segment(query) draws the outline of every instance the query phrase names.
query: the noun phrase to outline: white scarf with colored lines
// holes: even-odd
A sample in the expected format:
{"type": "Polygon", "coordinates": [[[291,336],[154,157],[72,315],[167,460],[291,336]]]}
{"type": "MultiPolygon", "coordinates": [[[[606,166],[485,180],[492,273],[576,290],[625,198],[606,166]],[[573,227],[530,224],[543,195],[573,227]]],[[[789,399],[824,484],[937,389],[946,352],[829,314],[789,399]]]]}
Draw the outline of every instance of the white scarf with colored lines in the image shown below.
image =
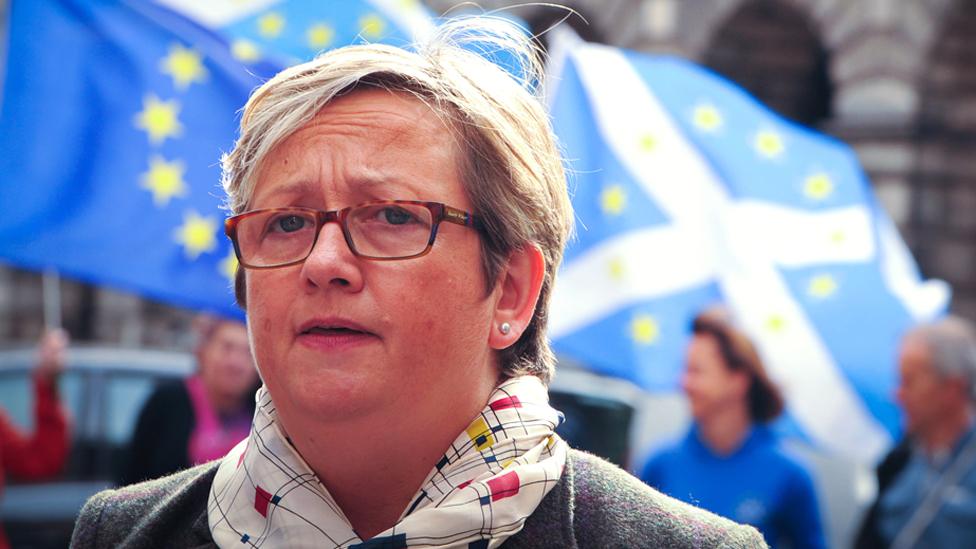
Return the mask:
{"type": "Polygon", "coordinates": [[[554,431],[563,415],[549,405],[546,387],[533,375],[504,380],[492,393],[485,408],[457,438],[434,467],[395,526],[366,541],[361,540],[327,490],[282,433],[273,401],[263,387],[258,391],[255,417],[249,437],[236,446],[221,462],[212,485],[208,505],[209,526],[216,544],[221,547],[316,547],[361,549],[438,548],[484,549],[497,547],[517,532],[561,476],[569,447],[554,431]]]}

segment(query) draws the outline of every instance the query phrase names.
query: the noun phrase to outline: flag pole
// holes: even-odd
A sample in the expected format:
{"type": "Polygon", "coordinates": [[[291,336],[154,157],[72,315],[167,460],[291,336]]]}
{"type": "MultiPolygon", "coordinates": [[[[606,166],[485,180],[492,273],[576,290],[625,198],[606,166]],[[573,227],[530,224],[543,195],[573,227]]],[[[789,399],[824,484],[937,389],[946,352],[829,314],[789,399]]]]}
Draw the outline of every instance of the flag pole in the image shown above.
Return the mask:
{"type": "Polygon", "coordinates": [[[47,330],[52,330],[60,328],[62,324],[61,309],[60,277],[56,269],[50,268],[45,270],[42,276],[42,294],[44,325],[47,330]]]}

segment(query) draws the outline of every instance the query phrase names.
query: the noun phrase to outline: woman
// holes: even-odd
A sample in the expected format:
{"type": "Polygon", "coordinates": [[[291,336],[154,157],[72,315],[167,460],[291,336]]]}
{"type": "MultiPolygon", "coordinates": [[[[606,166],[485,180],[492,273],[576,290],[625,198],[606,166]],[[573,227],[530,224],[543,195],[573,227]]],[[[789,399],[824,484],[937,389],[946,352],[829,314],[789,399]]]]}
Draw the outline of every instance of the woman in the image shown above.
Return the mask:
{"type": "Polygon", "coordinates": [[[187,379],[160,385],[148,399],[140,414],[128,451],[128,459],[119,483],[127,484],[166,475],[223,456],[248,434],[255,407],[254,399],[258,378],[250,352],[246,326],[239,322],[200,314],[192,322],[197,338],[195,354],[199,370],[187,379]]]}
{"type": "Polygon", "coordinates": [[[782,544],[795,548],[823,548],[825,544],[815,492],[810,476],[803,467],[779,448],[775,436],[765,425],[780,415],[784,406],[779,391],[766,374],[756,350],[745,334],[733,326],[727,312],[720,308],[713,308],[699,315],[693,322],[693,336],[688,347],[682,385],[688,399],[694,423],[682,442],[651,456],[641,475],[642,480],[665,493],[695,504],[723,516],[757,527],[772,548],[782,544]]]}
{"type": "Polygon", "coordinates": [[[548,405],[546,386],[555,364],[544,333],[549,297],[572,219],[562,167],[544,109],[525,86],[541,76],[527,40],[506,25],[492,31],[486,23],[454,22],[416,52],[378,45],[346,47],[285,71],[258,89],[246,105],[237,146],[224,160],[224,182],[233,216],[226,225],[243,268],[237,278],[237,299],[246,308],[252,347],[263,382],[250,436],[222,460],[161,480],[94,497],[82,512],[74,536],[75,546],[156,544],[167,545],[366,547],[512,547],[762,545],[757,533],[658,495],[607,462],[570,450],[554,432],[561,415],[548,405]],[[461,40],[512,51],[527,63],[522,82],[456,44],[461,40]]]}

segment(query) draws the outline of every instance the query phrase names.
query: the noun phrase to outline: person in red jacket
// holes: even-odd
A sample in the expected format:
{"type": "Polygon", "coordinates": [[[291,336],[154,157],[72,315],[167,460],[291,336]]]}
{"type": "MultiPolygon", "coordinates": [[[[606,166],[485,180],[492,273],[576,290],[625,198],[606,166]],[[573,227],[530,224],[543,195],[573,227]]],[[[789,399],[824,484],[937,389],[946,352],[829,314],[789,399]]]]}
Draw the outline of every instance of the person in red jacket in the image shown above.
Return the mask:
{"type": "MultiPolygon", "coordinates": [[[[27,480],[38,480],[58,474],[64,466],[69,450],[69,436],[66,416],[61,408],[57,392],[57,379],[64,367],[68,335],[62,330],[52,330],[43,335],[39,346],[37,362],[33,376],[35,389],[34,432],[29,434],[23,432],[15,426],[6,413],[0,408],[0,491],[7,476],[27,480]]],[[[0,524],[0,549],[6,549],[10,545],[0,524]]]]}

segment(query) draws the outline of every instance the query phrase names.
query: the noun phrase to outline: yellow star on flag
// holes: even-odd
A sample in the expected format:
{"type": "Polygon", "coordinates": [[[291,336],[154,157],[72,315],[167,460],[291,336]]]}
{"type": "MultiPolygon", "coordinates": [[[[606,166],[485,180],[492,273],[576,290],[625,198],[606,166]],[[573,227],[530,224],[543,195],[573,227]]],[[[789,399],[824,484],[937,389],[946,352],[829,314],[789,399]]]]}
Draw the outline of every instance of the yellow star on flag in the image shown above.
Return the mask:
{"type": "Polygon", "coordinates": [[[812,278],[808,285],[807,292],[812,297],[823,299],[829,297],[835,293],[838,288],[838,284],[834,278],[828,274],[822,274],[812,278]]]}
{"type": "Polygon", "coordinates": [[[693,114],[693,121],[695,126],[704,131],[709,132],[716,130],[723,124],[723,118],[717,108],[710,104],[703,104],[696,107],[693,114]]]}
{"type": "Polygon", "coordinates": [[[184,217],[184,222],[175,232],[175,240],[183,246],[188,259],[196,259],[203,253],[213,251],[217,245],[216,237],[218,224],[215,217],[208,217],[200,216],[196,211],[188,211],[184,217]]]}
{"type": "Polygon", "coordinates": [[[657,145],[657,140],[651,133],[647,133],[641,136],[639,143],[641,150],[645,152],[651,152],[655,149],[657,145]]]}
{"type": "Polygon", "coordinates": [[[231,48],[232,55],[241,62],[248,63],[254,62],[260,59],[261,55],[260,48],[252,41],[244,39],[237,39],[232,43],[231,48]]]}
{"type": "Polygon", "coordinates": [[[315,50],[323,49],[330,45],[334,39],[335,33],[334,29],[325,23],[316,23],[308,28],[306,32],[306,37],[309,47],[315,50]]]}
{"type": "Polygon", "coordinates": [[[258,19],[257,24],[259,34],[263,37],[269,39],[277,38],[282,32],[286,24],[285,18],[279,13],[271,11],[265,14],[258,19]]]}
{"type": "Polygon", "coordinates": [[[624,262],[621,258],[617,257],[610,260],[608,266],[608,270],[610,278],[615,281],[620,281],[624,278],[626,271],[624,262]]]}
{"type": "Polygon", "coordinates": [[[167,138],[179,136],[183,130],[178,118],[180,106],[176,100],[168,101],[162,101],[154,95],[148,95],[143,102],[143,110],[137,114],[135,121],[137,127],[147,132],[150,142],[156,146],[167,138]]]}
{"type": "Polygon", "coordinates": [[[363,36],[370,39],[376,39],[381,37],[385,31],[386,23],[381,17],[374,13],[363,16],[359,21],[359,25],[363,36]]]}
{"type": "Polygon", "coordinates": [[[653,344],[659,339],[660,333],[660,328],[658,323],[655,318],[650,315],[644,314],[633,317],[631,324],[631,336],[634,341],[642,345],[649,345],[653,344]]]}
{"type": "Polygon", "coordinates": [[[765,324],[766,328],[771,332],[776,333],[780,332],[784,330],[786,326],[786,319],[778,314],[773,314],[768,317],[765,324]]]}
{"type": "Polygon", "coordinates": [[[203,63],[201,55],[191,48],[186,48],[179,44],[173,44],[170,48],[169,53],[160,63],[161,72],[172,76],[175,87],[179,90],[185,90],[193,83],[199,83],[205,81],[208,73],[203,63]]]}
{"type": "Polygon", "coordinates": [[[234,283],[239,265],[239,263],[233,248],[232,246],[228,255],[219,263],[218,268],[221,274],[227,278],[232,284],[234,283]]]}
{"type": "Polygon", "coordinates": [[[604,188],[600,197],[602,210],[605,214],[614,215],[618,215],[622,212],[626,205],[627,199],[626,193],[620,185],[614,184],[604,188]]]}
{"type": "Polygon", "coordinates": [[[186,195],[187,187],[183,177],[185,170],[185,164],[180,160],[169,162],[160,156],[156,155],[150,159],[149,170],[142,175],[141,186],[152,192],[154,204],[158,207],[163,207],[174,197],[181,197],[186,195]]]}
{"type": "Polygon", "coordinates": [[[769,158],[775,158],[782,154],[785,149],[785,146],[781,137],[778,133],[769,130],[765,130],[759,132],[756,136],[754,144],[757,151],[762,155],[769,158]]]}
{"type": "Polygon", "coordinates": [[[830,177],[824,173],[818,173],[808,177],[804,183],[804,194],[808,197],[815,200],[822,200],[827,198],[833,193],[834,185],[830,177]]]}

